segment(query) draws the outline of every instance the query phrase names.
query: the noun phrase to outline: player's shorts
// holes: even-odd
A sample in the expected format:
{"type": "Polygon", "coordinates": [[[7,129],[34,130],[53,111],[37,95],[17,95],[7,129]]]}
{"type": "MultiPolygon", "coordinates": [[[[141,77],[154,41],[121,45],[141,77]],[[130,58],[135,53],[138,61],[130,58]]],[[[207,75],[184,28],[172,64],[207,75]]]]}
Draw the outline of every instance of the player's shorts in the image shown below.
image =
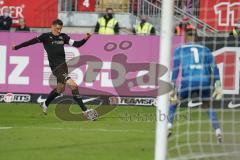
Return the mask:
{"type": "Polygon", "coordinates": [[[181,87],[179,91],[178,92],[178,96],[180,100],[197,98],[201,100],[209,100],[211,97],[212,90],[210,86],[199,86],[194,88],[188,87],[181,87]]]}
{"type": "Polygon", "coordinates": [[[57,78],[57,83],[61,83],[65,84],[68,79],[70,79],[70,76],[68,74],[68,68],[66,63],[65,63],[63,64],[62,64],[56,67],[52,68],[53,75],[57,78]]]}

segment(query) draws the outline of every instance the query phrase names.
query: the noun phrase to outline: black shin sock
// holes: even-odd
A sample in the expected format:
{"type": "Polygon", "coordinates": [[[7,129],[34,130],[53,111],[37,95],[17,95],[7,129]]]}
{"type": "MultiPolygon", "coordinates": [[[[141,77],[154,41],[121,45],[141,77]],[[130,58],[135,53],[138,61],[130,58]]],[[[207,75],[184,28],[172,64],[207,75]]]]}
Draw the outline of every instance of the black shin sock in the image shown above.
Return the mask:
{"type": "Polygon", "coordinates": [[[45,102],[45,103],[47,107],[50,103],[52,101],[58,96],[61,94],[57,92],[55,88],[54,90],[51,91],[48,96],[46,101],[45,102]]]}
{"type": "Polygon", "coordinates": [[[72,90],[73,99],[75,100],[83,111],[86,111],[87,109],[82,100],[81,95],[80,97],[79,92],[77,88],[76,90],[72,90]]]}

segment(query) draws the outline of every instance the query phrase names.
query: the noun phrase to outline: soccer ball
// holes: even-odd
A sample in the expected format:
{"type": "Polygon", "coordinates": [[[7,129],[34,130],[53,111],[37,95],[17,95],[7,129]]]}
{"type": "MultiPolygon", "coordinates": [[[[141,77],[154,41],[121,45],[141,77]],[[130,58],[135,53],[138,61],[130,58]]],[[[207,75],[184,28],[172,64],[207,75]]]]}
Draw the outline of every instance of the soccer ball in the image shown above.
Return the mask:
{"type": "Polygon", "coordinates": [[[94,121],[97,120],[98,116],[98,114],[96,110],[94,109],[88,109],[87,111],[83,112],[84,117],[88,120],[94,121]]]}

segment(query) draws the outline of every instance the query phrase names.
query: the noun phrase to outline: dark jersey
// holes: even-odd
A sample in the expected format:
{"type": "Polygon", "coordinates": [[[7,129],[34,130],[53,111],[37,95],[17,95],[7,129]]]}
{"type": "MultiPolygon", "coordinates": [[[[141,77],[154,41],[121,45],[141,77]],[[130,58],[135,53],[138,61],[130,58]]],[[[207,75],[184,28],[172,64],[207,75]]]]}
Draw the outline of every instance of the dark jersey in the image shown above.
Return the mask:
{"type": "Polygon", "coordinates": [[[64,44],[68,44],[73,46],[75,47],[79,47],[83,45],[87,40],[84,39],[80,41],[75,41],[70,39],[70,38],[67,34],[61,33],[61,34],[57,36],[53,35],[50,31],[50,33],[44,33],[38,37],[35,38],[31,40],[25,42],[16,46],[15,48],[16,50],[20,48],[28,46],[33,44],[40,43],[40,42],[44,44],[43,45],[46,51],[48,56],[49,64],[52,70],[54,70],[57,66],[62,64],[66,62],[65,57],[64,44]]]}
{"type": "Polygon", "coordinates": [[[45,50],[46,50],[48,57],[49,63],[51,68],[54,68],[59,65],[65,63],[65,57],[64,44],[69,44],[70,37],[67,35],[63,33],[62,32],[59,36],[55,36],[51,33],[45,33],[36,38],[41,42],[42,42],[45,50]]]}

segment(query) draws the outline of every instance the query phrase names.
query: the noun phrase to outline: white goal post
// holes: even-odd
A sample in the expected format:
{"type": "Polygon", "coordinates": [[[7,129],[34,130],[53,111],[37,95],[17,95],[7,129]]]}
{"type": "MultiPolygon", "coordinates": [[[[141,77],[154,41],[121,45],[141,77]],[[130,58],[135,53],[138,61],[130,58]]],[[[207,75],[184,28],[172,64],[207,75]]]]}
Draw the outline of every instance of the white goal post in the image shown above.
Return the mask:
{"type": "MultiPolygon", "coordinates": [[[[238,160],[240,156],[240,93],[240,66],[240,44],[239,42],[240,34],[235,32],[240,30],[240,20],[239,9],[240,4],[239,0],[235,0],[224,2],[216,0],[208,1],[204,0],[191,2],[199,2],[198,6],[191,6],[193,10],[188,10],[182,14],[178,11],[178,1],[181,5],[182,0],[162,0],[161,21],[159,64],[164,66],[169,70],[159,80],[170,83],[170,73],[174,71],[174,67],[170,66],[173,56],[172,52],[178,45],[182,46],[181,50],[175,50],[175,55],[182,52],[181,66],[177,66],[180,71],[179,73],[186,72],[192,68],[187,65],[189,59],[193,63],[199,63],[199,57],[194,57],[196,46],[207,49],[202,51],[203,56],[209,55],[219,70],[219,75],[221,81],[221,85],[214,85],[214,81],[208,86],[201,85],[194,90],[193,85],[185,89],[190,96],[192,91],[210,88],[210,95],[201,92],[197,97],[193,94],[192,98],[181,100],[181,105],[169,105],[169,94],[162,95],[158,94],[156,102],[156,120],[155,143],[155,152],[154,159],[157,160],[222,160],[238,160]],[[174,20],[178,16],[181,18],[176,22],[178,26],[186,26],[187,22],[197,30],[198,35],[195,44],[185,44],[184,32],[179,34],[181,36],[173,38],[174,20]],[[218,90],[223,93],[222,98],[218,99],[212,97],[212,92],[218,90]],[[198,19],[204,22],[205,28],[201,23],[194,24],[194,20],[198,19]],[[170,126],[171,136],[168,137],[168,119],[171,124],[170,126]],[[174,38],[179,39],[179,44],[172,44],[174,38]],[[197,14],[191,16],[187,11],[197,14]],[[182,57],[188,53],[190,58],[182,57]],[[223,27],[222,21],[226,22],[223,27]],[[201,102],[210,102],[205,104],[201,102]],[[201,105],[195,105],[200,102],[201,105]],[[213,29],[210,28],[216,29],[216,33],[213,29]],[[209,52],[213,55],[210,56],[209,52]]],[[[184,74],[179,74],[176,84],[177,89],[181,94],[181,76],[184,74]]],[[[197,75],[191,74],[190,78],[202,78],[206,75],[197,75]]],[[[218,74],[208,74],[211,81],[218,74]]],[[[208,63],[204,62],[205,58],[202,57],[202,65],[208,67],[208,63]]],[[[159,93],[162,93],[160,85],[159,93]]]]}
{"type": "MultiPolygon", "coordinates": [[[[172,0],[163,0],[162,7],[161,28],[161,35],[159,59],[159,63],[164,66],[168,68],[168,70],[166,74],[160,79],[167,82],[170,82],[170,72],[169,67],[170,69],[171,54],[172,32],[173,15],[173,11],[174,1],[172,0]]],[[[167,121],[168,109],[169,101],[168,94],[164,94],[166,95],[158,96],[157,99],[156,120],[156,130],[155,151],[155,160],[166,160],[167,158],[167,121]],[[161,118],[159,113],[161,113],[161,115],[165,115],[166,118],[162,119],[161,118]]]]}

